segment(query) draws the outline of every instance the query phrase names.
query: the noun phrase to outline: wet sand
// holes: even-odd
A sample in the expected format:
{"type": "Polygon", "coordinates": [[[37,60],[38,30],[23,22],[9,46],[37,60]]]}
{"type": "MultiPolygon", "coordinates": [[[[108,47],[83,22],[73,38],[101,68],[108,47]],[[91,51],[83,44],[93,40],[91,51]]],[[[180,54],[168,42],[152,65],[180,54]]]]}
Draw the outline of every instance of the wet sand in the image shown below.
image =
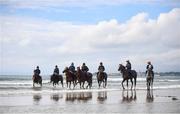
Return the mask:
{"type": "Polygon", "coordinates": [[[82,90],[82,92],[58,92],[47,94],[34,94],[12,95],[0,96],[0,114],[9,113],[24,113],[22,114],[29,113],[37,113],[41,114],[48,113],[74,113],[72,114],[81,113],[180,113],[180,89],[159,89],[151,91],[143,90],[129,90],[121,91],[123,90],[103,91],[86,91],[82,90]]]}

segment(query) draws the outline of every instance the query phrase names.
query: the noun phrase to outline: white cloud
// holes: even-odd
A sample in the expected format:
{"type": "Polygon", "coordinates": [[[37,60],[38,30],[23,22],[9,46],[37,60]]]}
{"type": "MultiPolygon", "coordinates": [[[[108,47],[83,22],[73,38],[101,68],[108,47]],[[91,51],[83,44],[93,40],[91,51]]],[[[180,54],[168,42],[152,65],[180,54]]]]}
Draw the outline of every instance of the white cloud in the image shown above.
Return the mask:
{"type": "MultiPolygon", "coordinates": [[[[1,34],[0,41],[3,42],[3,48],[4,52],[3,57],[5,66],[8,60],[16,61],[16,64],[21,62],[22,60],[24,65],[26,60],[30,60],[35,62],[27,62],[27,65],[32,65],[31,63],[37,62],[44,65],[51,64],[56,64],[57,61],[62,64],[66,64],[69,59],[69,63],[73,60],[79,63],[86,61],[91,61],[93,66],[95,62],[99,62],[101,60],[106,60],[108,63],[117,64],[128,59],[132,60],[135,68],[142,68],[143,66],[138,64],[145,64],[147,60],[152,60],[160,70],[174,70],[166,66],[161,66],[163,65],[180,66],[180,57],[179,53],[180,47],[180,34],[178,30],[180,30],[180,8],[176,8],[171,11],[167,13],[160,14],[158,18],[153,20],[148,18],[148,14],[144,13],[140,13],[134,16],[130,19],[123,23],[119,23],[116,19],[112,19],[108,21],[102,21],[96,24],[90,25],[76,25],[69,22],[58,22],[44,20],[28,19],[24,17],[6,16],[0,16],[2,29],[1,34]],[[7,57],[12,59],[6,60],[7,57]]],[[[15,64],[10,62],[8,65],[15,64]]]]}

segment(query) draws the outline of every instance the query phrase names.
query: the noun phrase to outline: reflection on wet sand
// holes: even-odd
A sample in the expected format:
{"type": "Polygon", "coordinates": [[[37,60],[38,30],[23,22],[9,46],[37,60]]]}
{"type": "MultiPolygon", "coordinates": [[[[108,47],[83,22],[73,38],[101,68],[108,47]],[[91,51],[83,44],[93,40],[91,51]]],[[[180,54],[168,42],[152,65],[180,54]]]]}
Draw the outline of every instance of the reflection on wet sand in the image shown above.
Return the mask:
{"type": "Polygon", "coordinates": [[[34,102],[37,106],[39,103],[39,102],[41,99],[42,98],[40,94],[34,94],[33,97],[34,102]]]}
{"type": "Polygon", "coordinates": [[[107,98],[107,91],[100,91],[102,92],[98,92],[97,100],[101,103],[103,103],[107,98]]]}
{"type": "Polygon", "coordinates": [[[92,92],[70,92],[66,93],[66,99],[64,100],[73,102],[77,100],[78,101],[85,101],[85,102],[91,99],[92,99],[92,92]]]}
{"type": "Polygon", "coordinates": [[[51,94],[51,99],[57,102],[58,101],[60,101],[58,100],[63,98],[63,95],[61,94],[53,94],[52,96],[51,94]]]}
{"type": "Polygon", "coordinates": [[[133,101],[136,101],[137,99],[136,94],[136,90],[129,90],[131,91],[127,90],[123,90],[122,93],[122,102],[125,102],[129,103],[133,101]]]}
{"type": "Polygon", "coordinates": [[[153,90],[151,89],[152,90],[147,90],[146,102],[153,102],[154,101],[153,90]]]}

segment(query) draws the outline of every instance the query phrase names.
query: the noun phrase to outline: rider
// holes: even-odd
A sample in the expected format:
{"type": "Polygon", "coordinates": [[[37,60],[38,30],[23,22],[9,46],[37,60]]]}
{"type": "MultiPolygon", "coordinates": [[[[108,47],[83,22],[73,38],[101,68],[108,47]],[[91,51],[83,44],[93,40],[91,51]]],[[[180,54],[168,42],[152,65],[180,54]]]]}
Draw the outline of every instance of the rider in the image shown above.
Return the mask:
{"type": "Polygon", "coordinates": [[[147,74],[148,69],[151,73],[152,71],[152,73],[154,77],[153,66],[149,60],[147,63],[146,70],[147,68],[146,73],[147,74]]]}
{"type": "Polygon", "coordinates": [[[73,77],[75,80],[75,71],[76,73],[75,68],[73,61],[69,67],[69,71],[73,74],[74,74],[73,77]]]}
{"type": "Polygon", "coordinates": [[[59,69],[57,65],[56,64],[54,71],[54,75],[59,75],[59,69]]]}
{"type": "Polygon", "coordinates": [[[39,75],[41,72],[39,68],[39,67],[38,65],[34,71],[34,73],[36,76],[40,76],[39,75]]]}
{"type": "Polygon", "coordinates": [[[75,73],[75,67],[73,61],[69,67],[70,72],[75,73]]]}
{"type": "Polygon", "coordinates": [[[84,62],[83,65],[82,64],[81,69],[82,71],[87,73],[89,70],[89,69],[84,62]]]}
{"type": "Polygon", "coordinates": [[[40,74],[41,72],[38,65],[34,71],[33,80],[35,77],[36,75],[38,77],[40,74]]]}
{"type": "Polygon", "coordinates": [[[103,73],[105,71],[105,67],[104,67],[102,62],[100,62],[100,64],[98,68],[98,72],[101,73],[103,73]]]}
{"type": "Polygon", "coordinates": [[[131,76],[131,64],[129,60],[125,61],[127,62],[126,66],[127,72],[128,70],[128,75],[131,76]]]}

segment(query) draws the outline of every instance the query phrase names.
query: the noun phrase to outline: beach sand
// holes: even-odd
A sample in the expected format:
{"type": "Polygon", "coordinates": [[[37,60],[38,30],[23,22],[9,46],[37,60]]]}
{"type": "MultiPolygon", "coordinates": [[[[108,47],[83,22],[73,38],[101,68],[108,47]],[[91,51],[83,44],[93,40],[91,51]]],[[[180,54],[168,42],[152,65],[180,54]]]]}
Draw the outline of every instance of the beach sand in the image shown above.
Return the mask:
{"type": "Polygon", "coordinates": [[[180,89],[159,89],[147,92],[147,90],[124,90],[126,91],[120,90],[113,90],[109,91],[99,89],[98,91],[87,91],[83,90],[80,92],[73,91],[63,92],[57,92],[46,94],[34,94],[10,95],[0,96],[0,114],[9,113],[37,113],[41,114],[50,113],[52,114],[57,113],[74,113],[72,114],[81,113],[136,113],[180,113],[180,89]]]}

